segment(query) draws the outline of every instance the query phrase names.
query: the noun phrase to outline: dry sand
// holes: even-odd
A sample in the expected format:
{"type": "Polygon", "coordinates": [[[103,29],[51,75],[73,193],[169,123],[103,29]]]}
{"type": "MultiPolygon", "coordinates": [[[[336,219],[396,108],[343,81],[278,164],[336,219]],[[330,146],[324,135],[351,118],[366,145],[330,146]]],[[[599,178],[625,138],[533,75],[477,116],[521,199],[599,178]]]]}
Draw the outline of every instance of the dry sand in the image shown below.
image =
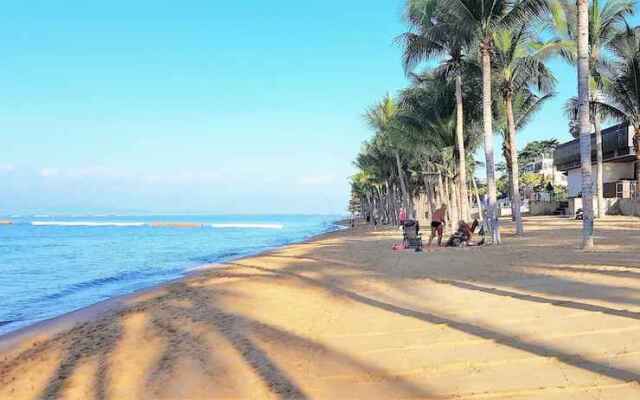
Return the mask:
{"type": "Polygon", "coordinates": [[[528,218],[524,238],[510,236],[513,227],[506,225],[505,246],[461,249],[436,249],[431,253],[393,252],[391,246],[400,239],[397,231],[383,230],[373,231],[363,227],[330,235],[313,242],[291,246],[266,255],[243,259],[125,300],[125,305],[68,329],[55,323],[31,332],[0,354],[0,399],[64,398],[80,399],[343,398],[376,399],[403,398],[450,399],[640,399],[640,219],[613,217],[597,222],[597,251],[578,251],[579,222],[555,218],[528,218]]]}

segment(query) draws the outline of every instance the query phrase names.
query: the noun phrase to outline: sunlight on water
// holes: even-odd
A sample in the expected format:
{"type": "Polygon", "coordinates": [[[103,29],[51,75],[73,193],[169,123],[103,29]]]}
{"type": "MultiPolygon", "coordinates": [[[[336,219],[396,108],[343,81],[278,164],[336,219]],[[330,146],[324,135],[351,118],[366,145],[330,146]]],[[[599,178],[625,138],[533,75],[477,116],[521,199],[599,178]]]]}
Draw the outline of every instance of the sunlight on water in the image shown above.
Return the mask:
{"type": "Polygon", "coordinates": [[[311,236],[339,228],[334,223],[339,216],[115,216],[111,215],[95,216],[56,217],[40,215],[12,217],[14,224],[0,227],[0,303],[0,334],[110,298],[177,278],[203,264],[221,262],[305,239],[311,236]]]}

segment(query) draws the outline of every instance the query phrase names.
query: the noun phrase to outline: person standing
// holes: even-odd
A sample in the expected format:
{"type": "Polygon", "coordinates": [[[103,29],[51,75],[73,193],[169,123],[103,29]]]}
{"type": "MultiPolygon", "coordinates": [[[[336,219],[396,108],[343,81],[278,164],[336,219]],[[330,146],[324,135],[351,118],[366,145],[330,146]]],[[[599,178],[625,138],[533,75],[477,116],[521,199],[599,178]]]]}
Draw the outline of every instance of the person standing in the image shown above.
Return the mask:
{"type": "Polygon", "coordinates": [[[438,237],[438,245],[440,248],[442,241],[443,231],[446,212],[447,207],[446,204],[442,204],[442,205],[439,209],[435,210],[432,216],[431,229],[431,235],[429,241],[429,247],[431,246],[433,238],[437,235],[438,237]]]}
{"type": "Polygon", "coordinates": [[[399,213],[399,222],[400,226],[404,226],[404,222],[406,221],[406,212],[404,208],[400,208],[399,213]]]}

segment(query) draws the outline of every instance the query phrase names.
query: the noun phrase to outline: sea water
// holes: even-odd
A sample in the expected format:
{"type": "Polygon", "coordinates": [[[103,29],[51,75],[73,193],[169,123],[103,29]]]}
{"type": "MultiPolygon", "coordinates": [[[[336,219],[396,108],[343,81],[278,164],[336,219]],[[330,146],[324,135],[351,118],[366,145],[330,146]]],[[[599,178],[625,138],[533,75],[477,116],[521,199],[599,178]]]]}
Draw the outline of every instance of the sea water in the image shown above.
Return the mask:
{"type": "Polygon", "coordinates": [[[0,335],[116,296],[126,294],[183,276],[187,272],[205,264],[222,262],[307,239],[312,236],[341,228],[335,224],[339,216],[278,215],[252,216],[117,216],[111,215],[89,216],[12,216],[13,225],[0,225],[0,335]]]}

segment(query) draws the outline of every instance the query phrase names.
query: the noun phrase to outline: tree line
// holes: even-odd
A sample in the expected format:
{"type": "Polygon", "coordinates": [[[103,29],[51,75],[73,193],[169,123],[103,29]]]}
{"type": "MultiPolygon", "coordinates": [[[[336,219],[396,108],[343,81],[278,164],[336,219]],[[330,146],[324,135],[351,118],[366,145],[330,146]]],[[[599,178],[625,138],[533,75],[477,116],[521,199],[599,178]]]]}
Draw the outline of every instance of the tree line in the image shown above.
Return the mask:
{"type": "MultiPolygon", "coordinates": [[[[393,96],[388,94],[365,111],[364,118],[373,131],[373,137],[364,144],[355,161],[358,171],[351,179],[352,197],[360,210],[384,223],[397,223],[398,210],[402,207],[414,218],[418,208],[426,210],[427,218],[442,202],[448,205],[447,217],[449,221],[470,220],[473,207],[483,216],[493,244],[501,243],[497,204],[497,186],[494,141],[497,134],[503,138],[502,149],[517,235],[524,232],[520,210],[520,165],[523,160],[517,150],[517,135],[553,96],[557,80],[548,66],[550,59],[557,58],[575,67],[578,78],[577,94],[566,103],[565,111],[570,120],[569,129],[580,141],[584,219],[582,247],[593,247],[593,202],[591,150],[591,131],[596,134],[596,202],[599,213],[603,211],[602,188],[602,149],[601,124],[608,121],[626,121],[633,127],[635,152],[640,155],[640,28],[630,26],[627,18],[634,13],[634,0],[587,1],[549,0],[407,0],[404,13],[407,31],[394,40],[403,49],[402,64],[411,84],[393,96]],[[484,168],[486,176],[486,210],[482,209],[476,174],[477,168],[484,168]],[[481,146],[484,151],[484,162],[476,162],[472,156],[481,146]]],[[[640,177],[640,163],[636,162],[636,177],[640,177]]],[[[536,149],[530,148],[529,157],[533,156],[536,149]]]]}

